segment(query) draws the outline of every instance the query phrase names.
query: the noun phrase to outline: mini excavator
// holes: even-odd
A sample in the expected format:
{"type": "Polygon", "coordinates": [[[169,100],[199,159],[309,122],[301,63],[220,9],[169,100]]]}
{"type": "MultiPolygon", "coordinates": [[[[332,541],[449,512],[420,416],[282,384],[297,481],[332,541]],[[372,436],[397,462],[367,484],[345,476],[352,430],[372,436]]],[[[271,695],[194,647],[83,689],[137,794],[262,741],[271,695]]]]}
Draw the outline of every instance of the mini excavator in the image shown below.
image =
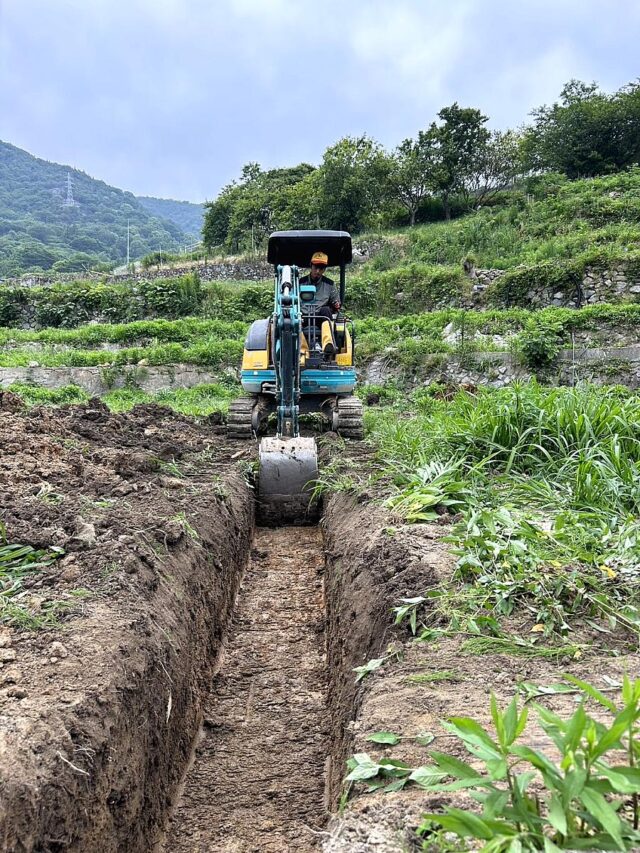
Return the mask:
{"type": "Polygon", "coordinates": [[[261,519],[268,524],[303,523],[313,519],[312,493],[313,482],[319,476],[315,438],[300,436],[299,415],[305,413],[321,414],[330,428],[348,439],[361,439],[363,435],[362,404],[353,394],[356,384],[353,323],[340,310],[330,319],[316,315],[313,303],[316,288],[310,283],[300,283],[299,267],[308,267],[313,253],[320,252],[327,254],[327,267],[338,267],[340,272],[340,307],[345,303],[345,269],[352,259],[351,237],[347,232],[322,230],[275,231],[269,238],[267,259],[274,267],[274,308],[271,317],[252,322],[245,343],[240,380],[245,394],[230,405],[228,417],[228,435],[234,438],[248,438],[266,433],[270,414],[277,414],[276,436],[263,436],[259,448],[258,500],[261,519]]]}

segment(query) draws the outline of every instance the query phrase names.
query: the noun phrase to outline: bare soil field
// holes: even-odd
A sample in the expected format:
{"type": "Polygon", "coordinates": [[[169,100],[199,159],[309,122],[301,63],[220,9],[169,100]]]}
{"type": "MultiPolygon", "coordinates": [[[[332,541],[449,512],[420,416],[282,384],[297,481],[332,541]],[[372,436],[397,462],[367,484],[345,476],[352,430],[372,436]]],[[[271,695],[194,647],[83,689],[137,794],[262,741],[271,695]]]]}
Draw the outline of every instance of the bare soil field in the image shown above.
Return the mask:
{"type": "MultiPolygon", "coordinates": [[[[345,760],[354,752],[397,758],[416,766],[426,761],[425,749],[413,737],[432,732],[436,748],[462,758],[461,745],[441,728],[440,720],[458,713],[489,723],[489,691],[508,702],[523,681],[549,685],[568,671],[604,689],[624,672],[637,673],[640,661],[620,635],[580,627],[575,639],[585,647],[581,656],[561,661],[464,652],[462,637],[443,637],[436,643],[415,643],[405,627],[394,627],[392,606],[451,578],[454,560],[443,540],[448,523],[400,525],[369,495],[334,494],[326,499],[320,527],[254,529],[254,497],[240,470],[251,466],[254,445],[227,442],[216,422],[195,423],[156,406],[138,406],[126,415],[112,415],[98,400],[61,409],[26,409],[8,392],[0,399],[0,499],[8,542],[65,549],[61,558],[19,577],[19,587],[3,598],[5,624],[0,633],[0,849],[19,853],[73,851],[177,851],[181,853],[275,851],[396,852],[422,848],[415,831],[423,812],[470,802],[464,793],[444,796],[413,787],[397,793],[366,793],[363,784],[345,788],[345,760]],[[375,731],[396,731],[404,740],[391,748],[365,739],[375,731]],[[354,670],[373,658],[385,658],[377,671],[357,682],[354,670]]],[[[543,700],[561,715],[571,713],[576,698],[569,694],[543,700]]],[[[534,746],[552,752],[549,743],[533,725],[527,735],[534,746]]],[[[341,452],[327,436],[322,458],[341,452]]],[[[366,444],[353,451],[366,462],[366,444]]]]}

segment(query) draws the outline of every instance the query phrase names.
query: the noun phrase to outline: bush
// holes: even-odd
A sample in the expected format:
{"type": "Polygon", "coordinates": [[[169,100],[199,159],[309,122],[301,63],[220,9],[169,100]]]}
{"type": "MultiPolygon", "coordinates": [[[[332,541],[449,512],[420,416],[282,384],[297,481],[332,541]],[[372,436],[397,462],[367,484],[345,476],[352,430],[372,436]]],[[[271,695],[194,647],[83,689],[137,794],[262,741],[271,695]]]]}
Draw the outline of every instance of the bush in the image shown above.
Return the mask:
{"type": "Polygon", "coordinates": [[[467,292],[469,284],[461,268],[418,263],[413,263],[385,271],[365,270],[352,278],[348,285],[346,299],[347,309],[357,315],[376,314],[398,314],[432,310],[460,302],[467,292]]]}
{"type": "Polygon", "coordinates": [[[260,318],[269,316],[273,311],[274,293],[272,284],[243,284],[214,282],[205,285],[203,289],[204,295],[202,310],[206,317],[219,318],[229,321],[243,320],[249,322],[260,318]]]}
{"type": "Polygon", "coordinates": [[[0,288],[0,325],[7,327],[13,327],[19,325],[22,319],[25,306],[27,305],[29,291],[24,288],[0,288]]]}
{"type": "Polygon", "coordinates": [[[557,323],[545,322],[547,323],[531,323],[517,336],[516,345],[522,355],[525,365],[533,370],[549,368],[555,363],[562,345],[562,326],[557,323]]]}

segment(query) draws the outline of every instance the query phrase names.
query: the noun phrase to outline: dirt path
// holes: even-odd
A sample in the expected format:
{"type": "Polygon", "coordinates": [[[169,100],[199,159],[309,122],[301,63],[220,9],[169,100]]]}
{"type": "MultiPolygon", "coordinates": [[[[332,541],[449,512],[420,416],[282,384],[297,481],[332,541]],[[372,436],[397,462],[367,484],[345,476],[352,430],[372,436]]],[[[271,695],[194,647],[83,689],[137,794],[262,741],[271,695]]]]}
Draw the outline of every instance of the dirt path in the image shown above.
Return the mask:
{"type": "Polygon", "coordinates": [[[324,564],[321,533],[318,528],[281,528],[277,530],[258,529],[248,571],[242,586],[226,649],[205,710],[203,732],[162,849],[166,853],[233,853],[303,851],[315,849],[325,819],[324,772],[327,748],[326,687],[322,574],[324,564]]]}

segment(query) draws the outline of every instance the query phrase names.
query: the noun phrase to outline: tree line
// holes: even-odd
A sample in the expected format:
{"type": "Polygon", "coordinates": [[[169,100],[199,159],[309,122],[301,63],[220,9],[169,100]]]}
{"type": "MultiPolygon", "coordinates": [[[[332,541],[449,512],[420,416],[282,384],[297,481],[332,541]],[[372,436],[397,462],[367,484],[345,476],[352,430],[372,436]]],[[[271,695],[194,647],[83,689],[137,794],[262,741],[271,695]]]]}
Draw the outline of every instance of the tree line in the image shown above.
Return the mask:
{"type": "Polygon", "coordinates": [[[256,162],[244,165],[239,179],[224,187],[216,199],[206,204],[203,238],[207,249],[237,252],[259,249],[272,230],[299,228],[335,228],[357,233],[365,229],[408,225],[455,216],[487,204],[526,176],[557,171],[572,179],[612,173],[640,162],[640,80],[629,84],[612,94],[603,93],[597,85],[573,80],[564,85],[558,102],[533,111],[531,124],[515,130],[498,131],[487,128],[488,117],[478,109],[453,104],[440,110],[434,122],[390,151],[368,136],[344,137],[326,150],[318,167],[303,163],[293,167],[264,170],[256,162]]]}

